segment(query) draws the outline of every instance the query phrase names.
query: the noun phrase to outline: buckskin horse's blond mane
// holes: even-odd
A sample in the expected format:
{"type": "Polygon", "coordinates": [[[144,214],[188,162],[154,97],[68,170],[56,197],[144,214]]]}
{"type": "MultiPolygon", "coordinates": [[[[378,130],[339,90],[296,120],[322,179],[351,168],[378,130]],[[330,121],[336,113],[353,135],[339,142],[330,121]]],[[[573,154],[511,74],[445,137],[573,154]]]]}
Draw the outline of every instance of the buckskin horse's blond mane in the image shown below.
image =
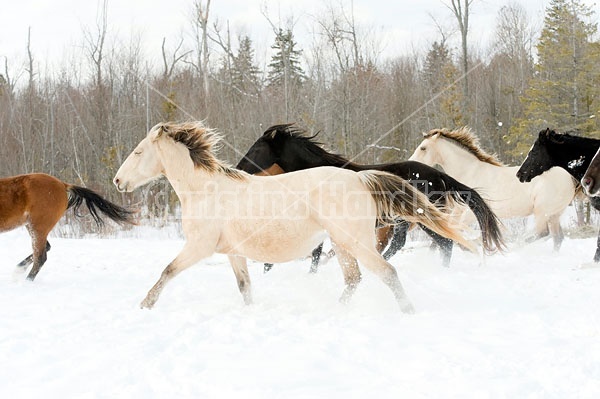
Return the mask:
{"type": "Polygon", "coordinates": [[[475,156],[481,161],[497,166],[507,166],[499,160],[495,154],[489,154],[480,147],[479,140],[467,126],[451,131],[447,129],[434,129],[422,134],[424,138],[430,138],[438,134],[441,136],[454,142],[468,151],[475,156]]]}
{"type": "Polygon", "coordinates": [[[215,155],[219,148],[222,139],[222,135],[214,129],[207,128],[202,122],[198,121],[180,123],[170,122],[166,122],[161,124],[156,127],[158,137],[165,135],[187,147],[195,167],[200,167],[211,173],[223,173],[229,177],[240,180],[244,180],[247,175],[218,159],[215,155]]]}

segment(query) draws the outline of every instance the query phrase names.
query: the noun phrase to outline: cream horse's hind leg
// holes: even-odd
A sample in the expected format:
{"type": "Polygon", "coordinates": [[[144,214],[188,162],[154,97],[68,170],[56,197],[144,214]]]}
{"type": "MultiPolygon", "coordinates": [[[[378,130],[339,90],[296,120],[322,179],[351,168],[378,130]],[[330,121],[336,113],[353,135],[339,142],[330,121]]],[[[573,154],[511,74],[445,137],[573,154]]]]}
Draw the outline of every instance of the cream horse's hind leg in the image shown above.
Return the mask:
{"type": "Polygon", "coordinates": [[[545,237],[549,236],[548,218],[544,215],[534,214],[534,221],[535,225],[534,230],[534,234],[526,238],[524,242],[531,243],[545,237]]]}
{"type": "Polygon", "coordinates": [[[559,251],[559,250],[564,239],[564,234],[562,228],[560,224],[560,215],[554,215],[549,218],[548,222],[548,226],[554,243],[554,251],[559,251]]]}
{"type": "Polygon", "coordinates": [[[369,248],[358,243],[357,245],[352,248],[351,253],[365,266],[381,278],[383,282],[389,286],[400,306],[402,312],[407,313],[414,313],[414,308],[405,293],[402,285],[398,277],[396,270],[374,249],[369,248]]]}
{"type": "MultiPolygon", "coordinates": [[[[389,286],[397,300],[402,311],[406,313],[414,313],[414,308],[406,296],[403,288],[396,271],[383,257],[376,249],[373,227],[368,223],[358,223],[353,226],[346,226],[332,225],[327,228],[333,242],[346,251],[354,258],[378,276],[389,286]]],[[[353,292],[352,288],[349,295],[353,292]]]]}
{"type": "Polygon", "coordinates": [[[245,257],[230,255],[228,258],[235,274],[240,292],[242,294],[244,301],[246,305],[250,305],[252,302],[251,283],[247,267],[247,261],[245,257]]]}
{"type": "Polygon", "coordinates": [[[193,242],[187,241],[184,247],[174,260],[164,269],[159,279],[151,289],[141,304],[141,308],[151,309],[154,305],[167,282],[184,270],[196,263],[200,260],[209,256],[214,252],[214,248],[198,248],[201,246],[195,241],[193,242]]]}
{"type": "Polygon", "coordinates": [[[343,273],[346,286],[342,295],[339,301],[345,304],[349,302],[361,280],[361,273],[356,259],[343,248],[332,242],[333,249],[336,254],[343,273]]]}
{"type": "Polygon", "coordinates": [[[535,215],[535,236],[528,239],[527,242],[532,242],[539,239],[543,238],[549,235],[552,237],[554,246],[554,251],[558,251],[560,249],[562,242],[564,238],[564,234],[562,228],[560,224],[560,215],[555,215],[548,217],[544,215],[535,215]]]}

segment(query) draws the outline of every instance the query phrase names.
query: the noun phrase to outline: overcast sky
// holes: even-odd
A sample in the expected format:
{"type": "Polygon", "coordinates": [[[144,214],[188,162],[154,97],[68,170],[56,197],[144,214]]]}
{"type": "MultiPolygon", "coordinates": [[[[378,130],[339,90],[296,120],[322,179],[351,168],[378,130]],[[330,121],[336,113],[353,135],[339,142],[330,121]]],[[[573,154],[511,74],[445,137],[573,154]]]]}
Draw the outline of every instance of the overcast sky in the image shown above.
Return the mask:
{"type": "MultiPolygon", "coordinates": [[[[47,59],[54,63],[64,63],[68,56],[81,52],[84,27],[94,29],[99,3],[95,0],[6,0],[0,8],[0,72],[4,69],[4,57],[8,57],[9,65],[17,66],[24,61],[28,27],[32,28],[32,49],[37,62],[45,64],[47,59]]],[[[372,27],[379,35],[384,56],[398,55],[428,46],[438,36],[432,17],[449,26],[452,22],[450,11],[445,5],[450,0],[353,0],[354,14],[359,25],[372,27]]],[[[108,19],[110,40],[129,41],[132,36],[139,35],[143,44],[146,57],[160,57],[160,48],[163,36],[174,46],[180,36],[189,38],[193,0],[108,0],[108,19]]],[[[323,3],[340,4],[340,0],[211,0],[211,20],[216,18],[224,24],[228,20],[232,34],[245,33],[251,37],[257,48],[257,58],[265,57],[274,39],[268,24],[261,11],[265,9],[272,20],[277,21],[293,16],[298,22],[294,30],[301,45],[309,45],[301,39],[310,40],[309,32],[314,28],[314,19],[323,12],[323,3]]],[[[484,45],[493,32],[496,16],[500,7],[511,1],[523,4],[533,21],[541,26],[547,0],[513,0],[503,1],[475,0],[472,8],[470,37],[471,43],[484,45]]],[[[600,15],[600,11],[595,4],[596,18],[600,15]]],[[[342,2],[349,7],[351,0],[342,2]]],[[[587,5],[596,1],[586,0],[587,5]]]]}

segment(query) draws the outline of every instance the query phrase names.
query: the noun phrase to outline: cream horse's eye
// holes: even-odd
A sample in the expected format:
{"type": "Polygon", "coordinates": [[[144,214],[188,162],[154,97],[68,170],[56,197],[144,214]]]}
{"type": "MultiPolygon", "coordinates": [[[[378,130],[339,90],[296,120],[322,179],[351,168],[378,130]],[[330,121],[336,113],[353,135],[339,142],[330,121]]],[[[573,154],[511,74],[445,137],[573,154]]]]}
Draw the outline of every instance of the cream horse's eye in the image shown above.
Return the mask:
{"type": "Polygon", "coordinates": [[[140,150],[138,151],[134,151],[134,155],[138,155],[142,154],[142,151],[140,150]]]}
{"type": "Polygon", "coordinates": [[[426,151],[426,147],[425,146],[421,146],[420,149],[422,151],[426,151]]]}

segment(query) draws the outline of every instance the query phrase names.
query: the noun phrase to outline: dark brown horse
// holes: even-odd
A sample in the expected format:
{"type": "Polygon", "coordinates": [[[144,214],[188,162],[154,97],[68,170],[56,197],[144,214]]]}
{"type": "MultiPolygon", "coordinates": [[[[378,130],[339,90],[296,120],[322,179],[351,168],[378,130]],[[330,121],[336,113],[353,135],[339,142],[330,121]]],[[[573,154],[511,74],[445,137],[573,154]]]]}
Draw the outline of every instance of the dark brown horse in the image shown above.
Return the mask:
{"type": "Polygon", "coordinates": [[[73,208],[75,215],[79,216],[77,211],[84,201],[90,213],[98,226],[103,224],[98,211],[115,221],[119,223],[131,223],[132,212],[108,201],[93,191],[85,188],[65,183],[58,179],[46,174],[36,173],[4,178],[0,179],[0,232],[6,232],[25,224],[32,239],[33,253],[17,265],[23,268],[33,263],[33,267],[28,275],[28,280],[34,280],[47,258],[47,253],[51,247],[47,239],[49,233],[63,215],[67,209],[73,208]]]}
{"type": "Polygon", "coordinates": [[[582,185],[587,194],[597,200],[599,199],[600,193],[600,150],[598,150],[591,161],[589,166],[585,174],[581,180],[582,185]]]}

